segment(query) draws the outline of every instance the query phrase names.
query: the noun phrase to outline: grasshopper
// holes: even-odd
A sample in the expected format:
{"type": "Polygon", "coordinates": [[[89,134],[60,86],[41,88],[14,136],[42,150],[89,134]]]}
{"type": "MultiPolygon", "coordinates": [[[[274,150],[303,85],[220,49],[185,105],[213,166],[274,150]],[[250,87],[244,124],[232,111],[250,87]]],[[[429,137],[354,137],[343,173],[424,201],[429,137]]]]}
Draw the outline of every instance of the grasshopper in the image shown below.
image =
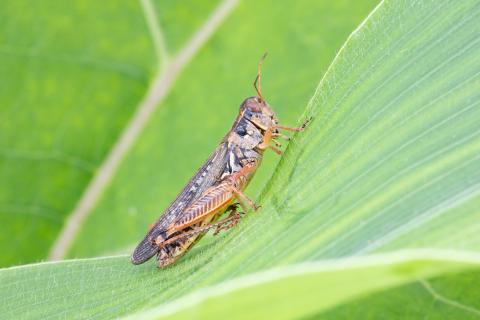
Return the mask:
{"type": "Polygon", "coordinates": [[[229,229],[238,223],[242,214],[252,207],[255,211],[259,208],[243,191],[254,175],[257,168],[260,164],[265,150],[270,149],[281,156],[280,144],[276,139],[281,138],[288,141],[289,137],[279,132],[281,129],[289,131],[303,131],[307,122],[298,128],[279,125],[277,117],[263,97],[261,90],[261,66],[266,55],[259,61],[257,75],[253,84],[258,96],[248,98],[242,102],[239,113],[232,127],[215,150],[151,228],[145,237],[138,245],[131,256],[132,264],[140,264],[148,260],[156,254],[159,268],[163,268],[173,263],[189,250],[196,241],[211,228],[216,228],[214,235],[223,230],[229,229]],[[226,213],[230,214],[220,221],[219,218],[226,213]],[[238,212],[238,205],[242,208],[243,212],[238,212]]]}

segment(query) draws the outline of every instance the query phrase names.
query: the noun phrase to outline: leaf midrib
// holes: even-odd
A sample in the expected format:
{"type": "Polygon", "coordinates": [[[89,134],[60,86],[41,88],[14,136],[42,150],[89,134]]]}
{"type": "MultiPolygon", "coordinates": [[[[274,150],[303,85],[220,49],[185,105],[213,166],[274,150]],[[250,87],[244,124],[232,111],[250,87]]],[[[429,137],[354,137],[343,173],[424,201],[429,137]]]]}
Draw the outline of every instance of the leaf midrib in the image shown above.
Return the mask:
{"type": "MultiPolygon", "coordinates": [[[[169,60],[164,67],[158,66],[159,70],[154,78],[145,98],[141,101],[129,122],[121,133],[90,182],[87,186],[72,212],[68,215],[65,224],[51,248],[48,259],[53,261],[63,259],[74,241],[84,222],[88,217],[95,205],[114,176],[124,158],[137,139],[150,118],[169,92],[175,80],[186,66],[199,50],[210,38],[228,15],[232,12],[239,0],[222,0],[205,22],[173,59],[169,60]]],[[[150,10],[154,7],[146,0],[142,0],[142,4],[147,4],[148,8],[144,8],[145,18],[149,27],[159,63],[165,60],[167,53],[157,19],[156,27],[150,26],[152,17],[150,10]]]]}

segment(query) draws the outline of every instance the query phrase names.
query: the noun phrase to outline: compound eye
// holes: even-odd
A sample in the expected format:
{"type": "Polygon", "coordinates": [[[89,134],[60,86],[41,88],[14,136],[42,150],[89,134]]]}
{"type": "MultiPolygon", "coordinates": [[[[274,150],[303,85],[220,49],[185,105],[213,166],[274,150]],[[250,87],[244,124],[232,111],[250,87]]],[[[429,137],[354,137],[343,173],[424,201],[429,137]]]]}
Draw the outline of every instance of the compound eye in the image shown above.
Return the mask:
{"type": "Polygon", "coordinates": [[[244,115],[247,119],[251,119],[251,118],[253,115],[252,111],[250,109],[246,109],[244,113],[244,115]]]}

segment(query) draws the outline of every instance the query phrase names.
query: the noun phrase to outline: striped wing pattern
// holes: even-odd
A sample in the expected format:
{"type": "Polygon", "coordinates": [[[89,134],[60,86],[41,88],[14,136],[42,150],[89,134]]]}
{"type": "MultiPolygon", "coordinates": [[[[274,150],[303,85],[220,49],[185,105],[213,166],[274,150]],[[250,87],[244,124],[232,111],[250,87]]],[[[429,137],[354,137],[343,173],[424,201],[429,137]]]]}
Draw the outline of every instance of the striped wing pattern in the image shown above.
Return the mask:
{"type": "Polygon", "coordinates": [[[227,205],[234,197],[231,187],[230,181],[225,181],[217,186],[213,187],[206,191],[204,195],[194,202],[191,206],[187,208],[185,212],[180,219],[176,221],[170,226],[169,231],[174,232],[179,231],[198,222],[203,220],[206,216],[212,215],[218,212],[227,205]]]}

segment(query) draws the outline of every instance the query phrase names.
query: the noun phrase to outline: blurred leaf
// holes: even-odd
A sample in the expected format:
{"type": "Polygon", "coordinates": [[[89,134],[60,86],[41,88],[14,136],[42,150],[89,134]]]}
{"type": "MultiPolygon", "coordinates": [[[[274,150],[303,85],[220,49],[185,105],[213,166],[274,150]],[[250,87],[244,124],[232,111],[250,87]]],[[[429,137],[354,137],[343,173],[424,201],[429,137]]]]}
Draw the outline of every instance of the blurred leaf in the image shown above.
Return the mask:
{"type": "Polygon", "coordinates": [[[476,1],[405,1],[384,1],[351,36],[327,72],[311,101],[304,116],[314,118],[307,129],[292,140],[262,198],[262,211],[248,215],[238,227],[192,250],[174,266],[164,270],[155,270],[153,262],[140,266],[130,266],[126,256],[36,265],[0,270],[2,298],[0,313],[10,315],[25,314],[35,318],[46,314],[59,317],[86,317],[109,318],[117,316],[218,316],[248,304],[238,316],[262,314],[268,310],[271,317],[310,316],[337,318],[351,311],[369,318],[403,318],[413,315],[424,316],[421,307],[435,319],[450,315],[459,318],[477,317],[479,308],[476,285],[479,263],[478,252],[480,245],[480,128],[480,26],[477,22],[480,6],[476,1]],[[250,304],[256,297],[266,302],[259,306],[250,304]],[[415,303],[405,304],[410,294],[418,298],[415,303]],[[285,300],[283,295],[293,289],[291,300],[285,300]],[[361,302],[367,302],[371,308],[358,309],[361,302]],[[431,307],[432,301],[441,305],[438,310],[431,307]],[[385,301],[384,297],[395,297],[394,301],[385,301]]]}
{"type": "MultiPolygon", "coordinates": [[[[133,113],[148,88],[150,80],[162,61],[156,62],[155,53],[140,2],[131,2],[78,0],[65,2],[59,1],[5,1],[0,12],[0,117],[0,215],[3,226],[0,236],[0,266],[45,259],[49,249],[62,227],[65,218],[73,209],[90,180],[133,113]]],[[[164,26],[165,30],[176,29],[174,43],[181,43],[209,13],[204,11],[213,6],[206,1],[203,10],[196,10],[182,17],[182,26],[164,26]]],[[[181,1],[185,6],[195,1],[181,1]]]]}
{"type": "Polygon", "coordinates": [[[311,317],[311,319],[352,319],[379,319],[387,317],[391,319],[423,319],[427,318],[432,319],[478,319],[480,315],[480,293],[471,285],[480,282],[480,272],[476,269],[473,271],[434,278],[428,281],[422,280],[396,288],[381,291],[359,299],[354,299],[336,308],[311,317]]]}

